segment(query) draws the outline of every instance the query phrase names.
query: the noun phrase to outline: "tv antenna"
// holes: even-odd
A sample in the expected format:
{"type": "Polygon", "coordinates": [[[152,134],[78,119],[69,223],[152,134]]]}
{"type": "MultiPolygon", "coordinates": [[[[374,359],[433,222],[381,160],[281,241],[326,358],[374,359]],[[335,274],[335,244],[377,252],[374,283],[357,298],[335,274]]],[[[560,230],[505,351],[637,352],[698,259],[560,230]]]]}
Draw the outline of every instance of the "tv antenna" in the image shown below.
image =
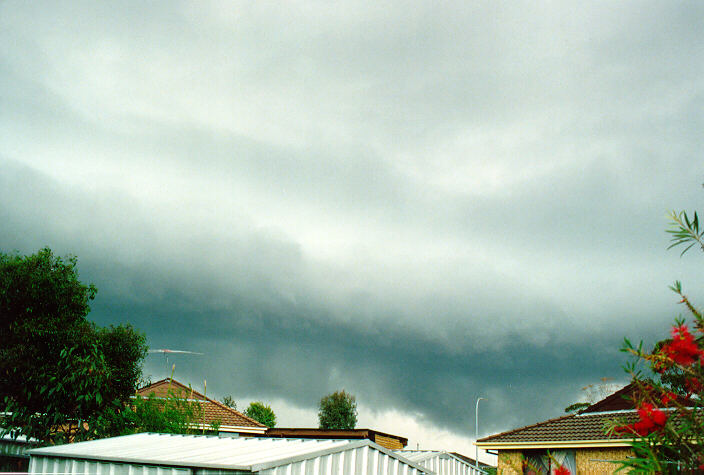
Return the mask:
{"type": "Polygon", "coordinates": [[[185,350],[161,349],[147,350],[151,354],[160,353],[164,354],[165,360],[167,367],[169,362],[168,357],[169,354],[183,354],[200,355],[204,355],[204,353],[196,352],[185,350]]]}

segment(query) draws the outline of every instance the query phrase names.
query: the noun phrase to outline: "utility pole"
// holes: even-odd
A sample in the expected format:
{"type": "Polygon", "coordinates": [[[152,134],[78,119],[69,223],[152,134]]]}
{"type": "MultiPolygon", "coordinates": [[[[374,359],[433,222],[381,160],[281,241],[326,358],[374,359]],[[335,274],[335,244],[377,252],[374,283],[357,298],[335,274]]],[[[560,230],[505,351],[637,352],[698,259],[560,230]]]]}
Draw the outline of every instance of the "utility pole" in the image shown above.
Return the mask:
{"type": "Polygon", "coordinates": [[[488,400],[485,398],[480,397],[476,400],[475,411],[475,464],[477,471],[479,470],[478,451],[478,445],[476,445],[476,441],[478,440],[478,414],[479,402],[482,400],[488,400]]]}

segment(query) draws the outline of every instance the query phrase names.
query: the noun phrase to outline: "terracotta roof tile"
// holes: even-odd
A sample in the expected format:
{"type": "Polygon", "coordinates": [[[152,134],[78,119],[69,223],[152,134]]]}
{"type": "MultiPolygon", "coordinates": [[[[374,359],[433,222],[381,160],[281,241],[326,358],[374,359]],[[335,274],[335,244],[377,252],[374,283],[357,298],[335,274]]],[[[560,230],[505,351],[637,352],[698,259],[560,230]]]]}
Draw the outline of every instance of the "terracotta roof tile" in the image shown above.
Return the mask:
{"type": "MultiPolygon", "coordinates": [[[[590,406],[580,413],[567,415],[531,425],[489,436],[478,440],[478,444],[491,443],[503,444],[518,443],[579,442],[584,441],[608,441],[629,440],[633,437],[629,434],[613,435],[607,435],[606,428],[616,420],[620,424],[630,424],[638,420],[638,415],[634,408],[633,400],[638,400],[638,389],[635,384],[631,383],[613,394],[590,406]]],[[[678,396],[677,401],[680,406],[695,406],[692,400],[678,396]]],[[[680,423],[675,419],[675,425],[680,423]]]]}
{"type": "Polygon", "coordinates": [[[584,409],[581,413],[587,413],[635,409],[634,398],[636,391],[636,386],[632,383],[601,400],[584,409]]]}
{"type": "Polygon", "coordinates": [[[192,400],[200,405],[203,411],[203,420],[198,422],[207,425],[217,422],[222,426],[248,427],[264,429],[266,426],[227,406],[202,394],[175,380],[164,379],[144,387],[137,391],[137,396],[147,397],[153,393],[156,397],[163,398],[168,396],[170,390],[178,397],[192,400]]]}
{"type": "MultiPolygon", "coordinates": [[[[643,394],[635,383],[630,383],[620,390],[593,404],[580,412],[581,414],[597,412],[616,411],[635,409],[635,405],[634,401],[638,401],[642,398],[643,394]]],[[[684,406],[694,406],[693,400],[681,396],[677,396],[677,404],[684,406]]],[[[653,401],[655,402],[657,406],[657,401],[653,401]]]]}
{"type": "Polygon", "coordinates": [[[629,435],[617,436],[608,436],[605,430],[610,422],[616,420],[629,424],[635,421],[638,417],[634,410],[628,412],[618,412],[594,414],[568,415],[494,435],[478,440],[479,443],[486,442],[504,443],[515,442],[551,442],[629,439],[629,435]]]}
{"type": "Polygon", "coordinates": [[[171,380],[167,378],[156,382],[137,390],[137,395],[144,397],[148,396],[152,393],[159,398],[167,397],[170,391],[174,393],[177,397],[192,399],[206,400],[206,397],[202,394],[183,384],[175,380],[171,380]]]}

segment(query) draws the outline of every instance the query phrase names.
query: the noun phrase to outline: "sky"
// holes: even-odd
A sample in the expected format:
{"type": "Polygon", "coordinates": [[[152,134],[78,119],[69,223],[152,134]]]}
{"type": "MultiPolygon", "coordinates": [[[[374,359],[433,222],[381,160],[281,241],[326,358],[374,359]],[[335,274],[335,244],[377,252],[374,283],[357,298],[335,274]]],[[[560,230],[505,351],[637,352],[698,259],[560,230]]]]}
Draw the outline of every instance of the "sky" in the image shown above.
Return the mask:
{"type": "Polygon", "coordinates": [[[0,251],[31,253],[47,245],[59,255],[78,255],[80,278],[99,287],[89,318],[101,325],[130,323],[146,333],[150,347],[190,350],[204,355],[147,356],[145,374],[158,381],[176,364],[175,377],[218,398],[231,393],[242,409],[253,399],[272,404],[281,426],[317,426],[317,405],[323,395],[342,388],[354,394],[359,404],[359,426],[409,437],[409,446],[474,454],[475,402],[480,396],[480,437],[562,415],[564,407],[586,396],[582,388],[608,377],[613,384],[625,384],[623,338],[656,342],[683,311],[668,286],[678,278],[695,302],[699,296],[701,253],[668,251],[667,211],[701,209],[704,117],[704,6],[698,2],[499,2],[286,2],[204,1],[155,2],[3,1],[0,13],[0,251]]]}

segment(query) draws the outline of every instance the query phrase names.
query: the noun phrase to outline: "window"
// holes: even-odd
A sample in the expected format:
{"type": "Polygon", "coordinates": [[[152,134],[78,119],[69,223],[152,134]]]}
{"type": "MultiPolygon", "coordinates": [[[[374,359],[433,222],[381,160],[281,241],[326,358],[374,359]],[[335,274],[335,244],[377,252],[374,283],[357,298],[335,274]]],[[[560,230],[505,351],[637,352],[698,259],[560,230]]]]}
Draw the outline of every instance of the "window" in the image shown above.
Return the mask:
{"type": "Polygon", "coordinates": [[[576,465],[575,450],[551,450],[545,449],[543,450],[527,450],[523,452],[524,458],[523,467],[525,475],[550,475],[559,465],[569,469],[572,474],[576,474],[576,465]]]}

